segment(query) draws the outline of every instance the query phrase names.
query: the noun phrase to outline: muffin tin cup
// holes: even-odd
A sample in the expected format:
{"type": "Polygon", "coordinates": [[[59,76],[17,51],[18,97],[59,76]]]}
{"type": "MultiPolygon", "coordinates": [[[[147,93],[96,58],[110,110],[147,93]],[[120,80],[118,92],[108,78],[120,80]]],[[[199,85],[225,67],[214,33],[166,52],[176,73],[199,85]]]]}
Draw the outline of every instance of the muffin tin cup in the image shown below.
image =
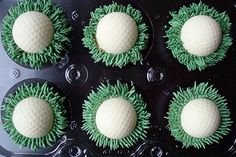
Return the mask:
{"type": "Polygon", "coordinates": [[[228,90],[226,89],[233,88],[228,86],[222,85],[222,82],[228,82],[230,78],[225,78],[214,76],[204,75],[206,76],[204,76],[200,78],[199,77],[195,78],[190,78],[187,80],[183,81],[175,87],[171,88],[171,93],[168,97],[168,105],[165,106],[163,110],[163,114],[166,118],[167,116],[167,112],[169,111],[169,107],[170,101],[174,96],[173,97],[173,92],[178,92],[180,87],[181,88],[186,91],[186,88],[192,88],[195,82],[198,85],[203,82],[207,82],[209,86],[213,84],[213,88],[217,89],[219,94],[227,99],[228,107],[228,108],[231,113],[230,117],[233,122],[231,126],[229,127],[230,129],[229,134],[225,135],[220,141],[219,139],[219,144],[215,143],[207,146],[206,147],[205,149],[199,148],[201,149],[192,148],[194,147],[183,148],[181,142],[176,141],[174,137],[170,135],[171,133],[169,129],[169,127],[167,118],[163,119],[164,132],[166,139],[164,140],[168,141],[170,147],[171,147],[172,151],[183,156],[192,156],[192,154],[197,154],[200,156],[214,155],[215,157],[216,155],[223,156],[230,156],[232,150],[231,150],[234,146],[234,142],[236,137],[234,133],[235,128],[235,124],[234,119],[236,118],[235,115],[235,111],[234,113],[235,108],[232,102],[235,101],[233,95],[226,91],[228,90]]]}
{"type": "MultiPolygon", "coordinates": [[[[9,89],[7,93],[4,98],[5,99],[10,97],[8,96],[12,94],[14,95],[16,91],[17,91],[19,87],[26,85],[30,86],[28,85],[34,84],[34,85],[38,84],[42,86],[43,84],[47,83],[47,87],[52,88],[53,88],[53,92],[58,93],[60,97],[65,97],[64,103],[63,106],[66,112],[65,117],[66,117],[67,125],[70,123],[71,119],[71,114],[72,112],[70,103],[63,92],[57,87],[52,83],[41,79],[26,79],[28,80],[24,80],[17,83],[9,89]]],[[[4,117],[5,113],[5,107],[6,103],[7,102],[3,101],[1,107],[1,120],[3,125],[6,122],[3,117],[4,117]]],[[[43,149],[49,149],[47,150],[53,149],[49,147],[51,146],[47,146],[46,144],[45,148],[42,148],[38,146],[34,147],[36,148],[34,151],[39,151],[43,149]]],[[[52,143],[53,147],[59,143],[56,141],[60,141],[60,137],[61,138],[65,135],[63,134],[57,138],[55,143],[52,143]]],[[[30,148],[27,148],[22,145],[21,148],[25,150],[29,150],[32,151],[30,148]]],[[[68,126],[62,131],[67,132],[69,127],[68,126]]],[[[9,134],[9,130],[6,130],[7,134],[9,134]]],[[[13,140],[9,139],[12,143],[13,143],[13,140]]],[[[14,144],[16,147],[20,145],[14,144]]],[[[10,138],[9,136],[8,138],[10,138]]]]}
{"type": "MultiPolygon", "coordinates": [[[[54,63],[48,58],[47,62],[44,61],[46,57],[39,56],[35,56],[42,59],[44,63],[40,66],[36,65],[30,65],[29,61],[30,62],[32,63],[32,61],[28,60],[26,61],[29,63],[24,63],[21,59],[21,63],[19,58],[23,58],[23,55],[20,55],[20,53],[24,53],[28,55],[33,55],[35,54],[38,55],[38,53],[28,53],[23,50],[16,44],[13,47],[10,43],[11,46],[9,46],[14,48],[15,52],[19,52],[18,56],[13,59],[13,56],[16,56],[12,50],[9,52],[7,51],[11,48],[8,48],[7,43],[5,43],[4,48],[6,53],[10,59],[20,66],[23,67],[31,69],[38,70],[44,69],[52,66],[58,63],[66,54],[70,48],[70,42],[64,41],[62,41],[62,43],[59,47],[61,46],[63,48],[60,52],[60,53],[56,58],[58,59],[53,58],[53,59],[55,63],[54,63]]],[[[58,35],[59,31],[63,31],[60,29],[63,29],[68,32],[67,35],[63,35],[68,38],[69,41],[71,41],[72,30],[69,28],[71,24],[70,23],[69,19],[62,8],[55,3],[50,4],[50,2],[49,2],[45,5],[50,5],[47,7],[54,7],[55,10],[58,11],[58,9],[62,9],[60,12],[60,14],[58,13],[60,17],[55,20],[57,18],[51,19],[55,28],[52,41],[48,46],[41,50],[42,52],[47,54],[49,50],[49,48],[53,49],[54,53],[59,48],[53,48],[52,43],[53,41],[56,45],[60,41],[56,41],[59,40],[54,38],[55,34],[58,35]],[[60,23],[62,19],[68,20],[67,21],[67,26],[61,27],[63,28],[58,28],[58,24],[60,27],[60,23]],[[55,24],[53,23],[57,23],[57,25],[55,24]]],[[[17,10],[24,13],[28,12],[28,10],[33,11],[41,10],[42,12],[43,7],[47,8],[44,6],[39,6],[37,3],[37,9],[27,9],[23,8],[22,5],[24,3],[19,4],[18,1],[14,3],[16,4],[10,5],[11,9],[15,9],[13,13],[10,14],[8,13],[2,18],[8,17],[8,22],[13,20],[9,20],[10,19],[14,19],[18,20],[16,19],[19,17],[15,18],[12,14],[16,14],[17,10]]],[[[53,13],[53,12],[49,13],[46,14],[49,14],[45,16],[50,17],[53,13]]],[[[3,39],[4,34],[2,30],[1,33],[1,38],[3,39]]],[[[32,2],[28,4],[28,8],[30,8],[29,6],[33,5],[34,3],[33,4],[32,2]]],[[[8,26],[5,30],[5,32],[9,32],[8,26]]],[[[1,26],[1,29],[3,29],[3,26],[1,26]]],[[[41,3],[46,3],[46,1],[44,2],[41,3]]],[[[58,37],[56,38],[60,38],[62,37],[58,37]]],[[[25,58],[30,57],[28,56],[25,58]]],[[[58,47],[58,46],[59,45],[55,46],[58,47]]],[[[12,39],[13,41],[13,36],[12,39]]]]}
{"type": "MultiPolygon", "coordinates": [[[[112,70],[121,71],[127,69],[132,68],[138,65],[146,64],[147,60],[146,59],[148,56],[152,48],[154,39],[154,35],[152,22],[149,16],[146,11],[141,7],[143,6],[133,3],[135,2],[129,1],[118,0],[116,1],[104,1],[95,3],[91,3],[89,6],[91,7],[85,12],[89,11],[89,13],[88,14],[84,16],[80,16],[81,19],[78,18],[78,21],[81,21],[82,27],[80,24],[78,27],[77,22],[74,26],[74,30],[79,30],[84,29],[84,27],[89,25],[89,22],[91,18],[90,13],[94,11],[96,8],[104,6],[107,6],[111,4],[116,3],[119,5],[127,6],[129,3],[135,9],[139,10],[141,12],[143,21],[147,26],[148,41],[147,40],[146,48],[140,51],[140,52],[142,55],[143,60],[140,64],[140,61],[137,61],[135,66],[132,62],[131,64],[131,62],[121,68],[117,66],[107,66],[101,61],[94,64],[96,64],[99,66],[100,66],[105,69],[112,70]]],[[[90,51],[88,48],[84,48],[84,45],[83,48],[92,60],[92,62],[94,62],[96,61],[92,59],[92,54],[88,53],[90,51]]],[[[82,38],[84,37],[83,33],[85,32],[81,31],[80,34],[82,38]]],[[[72,5],[74,6],[74,3],[78,3],[72,1],[72,5]]],[[[72,15],[72,20],[74,20],[74,16],[72,15]]],[[[82,42],[83,44],[83,40],[78,42],[82,42]]],[[[76,12],[71,13],[73,14],[74,13],[76,12]]],[[[88,3],[90,2],[85,2],[88,3]]]]}

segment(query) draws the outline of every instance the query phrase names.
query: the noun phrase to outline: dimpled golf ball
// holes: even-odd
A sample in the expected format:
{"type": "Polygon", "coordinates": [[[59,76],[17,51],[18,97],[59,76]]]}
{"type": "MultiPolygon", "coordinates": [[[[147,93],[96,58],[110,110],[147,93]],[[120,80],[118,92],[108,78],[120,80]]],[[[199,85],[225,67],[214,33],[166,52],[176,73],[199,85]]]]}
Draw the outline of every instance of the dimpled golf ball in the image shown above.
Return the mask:
{"type": "Polygon", "coordinates": [[[17,131],[24,136],[30,138],[39,138],[44,136],[45,135],[52,129],[54,121],[54,116],[53,111],[49,103],[42,99],[34,97],[28,97],[19,102],[16,106],[13,112],[13,118],[12,116],[13,123],[17,131]]]}
{"type": "Polygon", "coordinates": [[[184,107],[181,114],[181,125],[184,131],[189,135],[196,138],[204,138],[208,137],[216,132],[220,124],[221,118],[220,113],[218,108],[214,102],[208,99],[202,98],[197,98],[187,103],[184,107]]]}
{"type": "Polygon", "coordinates": [[[123,138],[127,136],[133,131],[136,126],[137,120],[137,115],[135,110],[132,104],[126,100],[125,99],[116,97],[117,98],[113,98],[106,100],[101,104],[96,113],[96,124],[97,128],[100,132],[100,133],[109,138],[114,139],[119,139],[123,138]]]}
{"type": "Polygon", "coordinates": [[[14,23],[12,31],[13,38],[17,46],[27,53],[38,53],[45,48],[50,45],[51,42],[53,38],[54,30],[53,25],[49,18],[45,15],[39,12],[33,11],[28,11],[19,16],[14,23]]]}
{"type": "Polygon", "coordinates": [[[208,56],[215,52],[219,47],[221,43],[222,39],[222,33],[221,28],[218,22],[212,18],[208,16],[203,15],[199,15],[191,18],[186,22],[184,24],[181,30],[181,39],[184,47],[188,52],[189,53],[196,56],[208,56]]]}
{"type": "Polygon", "coordinates": [[[119,54],[126,52],[133,47],[133,46],[136,42],[138,35],[138,31],[136,23],[128,14],[120,12],[113,12],[106,15],[99,21],[96,32],[96,39],[98,47],[103,50],[107,53],[114,54],[114,55],[119,54]]]}

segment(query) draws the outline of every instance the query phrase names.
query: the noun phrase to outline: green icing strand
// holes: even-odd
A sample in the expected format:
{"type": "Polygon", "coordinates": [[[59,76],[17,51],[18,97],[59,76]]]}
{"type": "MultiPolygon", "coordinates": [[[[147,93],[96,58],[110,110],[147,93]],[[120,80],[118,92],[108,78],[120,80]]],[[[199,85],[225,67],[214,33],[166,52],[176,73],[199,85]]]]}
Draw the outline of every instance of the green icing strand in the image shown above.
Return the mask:
{"type": "Polygon", "coordinates": [[[98,8],[93,12],[91,12],[91,18],[88,26],[86,26],[83,30],[84,38],[82,39],[84,46],[90,50],[89,54],[90,53],[95,62],[101,62],[105,63],[106,66],[113,66],[111,67],[117,66],[121,68],[131,62],[135,65],[139,62],[142,64],[143,58],[141,51],[145,49],[148,42],[149,37],[148,30],[148,26],[144,23],[142,15],[140,11],[136,9],[133,8],[130,4],[127,6],[120,5],[116,3],[112,4],[107,6],[105,5],[98,8]],[[137,25],[138,29],[138,38],[136,42],[130,50],[121,54],[117,54],[117,55],[107,53],[104,51],[98,48],[95,37],[96,33],[97,26],[100,20],[106,15],[113,12],[122,12],[127,14],[131,17],[133,18],[137,25]]]}
{"type": "Polygon", "coordinates": [[[3,19],[2,34],[2,42],[10,58],[16,62],[20,64],[30,65],[33,69],[38,69],[47,63],[56,64],[61,57],[62,51],[64,51],[66,45],[69,45],[70,41],[68,37],[72,29],[69,24],[68,20],[62,9],[58,5],[54,5],[50,0],[37,0],[36,2],[31,0],[22,0],[14,7],[10,8],[7,16],[3,19]],[[12,30],[14,23],[19,16],[24,13],[30,11],[37,11],[42,13],[48,17],[51,21],[53,25],[54,29],[54,33],[52,41],[50,45],[38,53],[31,54],[24,51],[20,48],[17,45],[14,41],[12,34],[12,30]]]}
{"type": "Polygon", "coordinates": [[[32,84],[26,85],[26,84],[19,87],[14,94],[10,94],[5,98],[3,106],[3,125],[4,129],[8,132],[10,137],[15,143],[20,145],[21,147],[25,147],[30,148],[33,150],[37,150],[40,148],[44,148],[48,146],[51,146],[56,142],[57,138],[64,134],[64,129],[67,127],[68,123],[65,116],[66,112],[64,105],[65,97],[61,97],[58,92],[54,92],[54,90],[51,86],[50,88],[47,83],[42,84],[41,86],[38,82],[37,84],[32,84]],[[51,106],[53,110],[54,116],[54,125],[53,127],[46,135],[39,138],[29,138],[24,136],[17,131],[13,124],[12,119],[14,109],[19,102],[28,97],[35,97],[40,98],[48,102],[51,106]]]}
{"type": "Polygon", "coordinates": [[[128,148],[132,146],[140,139],[145,139],[147,136],[147,130],[150,126],[149,118],[151,114],[146,111],[146,105],[141,95],[137,93],[133,84],[131,90],[127,84],[123,84],[119,81],[114,85],[108,84],[102,84],[98,87],[96,92],[92,90],[83,105],[83,124],[82,129],[86,131],[90,136],[91,140],[96,142],[96,145],[103,148],[107,146],[112,150],[119,148],[128,148]],[[95,117],[96,119],[96,112],[103,101],[114,97],[120,97],[125,99],[131,103],[136,111],[137,115],[137,123],[136,127],[131,134],[126,137],[119,139],[111,139],[107,137],[100,133],[96,126],[95,117]]]}
{"type": "Polygon", "coordinates": [[[171,100],[167,118],[168,119],[169,127],[172,136],[178,141],[182,142],[183,146],[183,147],[187,148],[191,146],[197,148],[197,149],[201,148],[205,148],[208,145],[215,143],[219,143],[219,140],[223,138],[223,136],[228,134],[230,132],[230,128],[233,122],[231,120],[230,116],[230,112],[227,106],[226,98],[218,94],[218,90],[214,88],[207,83],[200,83],[198,86],[195,82],[194,87],[185,89],[184,91],[181,87],[178,91],[173,93],[173,99],[171,100]],[[215,133],[205,138],[196,138],[191,136],[186,133],[185,132],[181,126],[181,114],[183,109],[186,104],[192,100],[196,99],[199,98],[205,98],[210,100],[214,102],[217,106],[220,112],[221,118],[221,122],[219,127],[215,133]]]}
{"type": "Polygon", "coordinates": [[[168,39],[167,44],[167,46],[171,51],[173,55],[179,62],[180,63],[186,66],[189,71],[191,71],[197,69],[200,71],[205,69],[206,67],[215,65],[217,63],[222,60],[226,55],[226,53],[231,45],[232,45],[232,39],[230,36],[231,25],[229,16],[224,12],[221,13],[214,9],[200,2],[199,4],[194,3],[192,4],[188,7],[184,6],[180,8],[179,12],[175,11],[169,13],[172,17],[172,18],[169,23],[170,24],[170,28],[166,31],[166,36],[164,36],[168,39]],[[221,26],[222,34],[222,40],[221,44],[217,50],[215,52],[208,56],[204,56],[202,57],[193,55],[187,52],[187,51],[183,46],[180,36],[181,30],[184,23],[192,17],[198,15],[204,15],[209,16],[216,20],[219,24],[221,26]]]}

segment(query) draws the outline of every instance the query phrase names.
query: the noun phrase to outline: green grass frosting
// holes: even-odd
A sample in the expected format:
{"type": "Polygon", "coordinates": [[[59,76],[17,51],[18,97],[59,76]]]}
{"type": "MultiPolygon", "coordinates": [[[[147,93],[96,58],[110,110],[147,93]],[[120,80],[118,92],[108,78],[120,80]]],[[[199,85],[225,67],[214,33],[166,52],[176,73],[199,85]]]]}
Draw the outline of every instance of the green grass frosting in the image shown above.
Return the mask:
{"type": "Polygon", "coordinates": [[[39,0],[35,1],[31,0],[21,0],[17,5],[13,7],[9,10],[7,15],[3,18],[2,35],[2,42],[5,49],[10,58],[16,62],[16,63],[28,65],[35,69],[39,69],[44,65],[48,63],[56,64],[61,57],[62,53],[65,49],[65,46],[69,45],[70,41],[68,37],[72,29],[69,24],[68,20],[61,7],[52,3],[51,0],[39,0]],[[54,31],[53,38],[50,45],[45,48],[38,53],[28,53],[24,51],[20,48],[17,45],[14,41],[12,34],[12,30],[14,23],[19,16],[24,13],[30,11],[35,11],[40,12],[47,16],[51,21],[53,25],[54,31]]]}
{"type": "Polygon", "coordinates": [[[91,17],[89,23],[89,25],[84,28],[83,31],[84,37],[82,40],[85,47],[89,49],[89,52],[92,56],[95,62],[102,62],[107,66],[112,66],[112,67],[116,66],[120,68],[121,68],[129,63],[137,64],[137,62],[141,63],[143,61],[143,57],[141,53],[141,51],[145,49],[148,42],[149,37],[148,32],[148,28],[146,24],[144,23],[142,15],[140,11],[136,9],[133,8],[130,4],[126,6],[120,5],[116,3],[112,3],[114,4],[101,6],[91,13],[91,17]],[[100,20],[106,15],[113,12],[122,12],[128,14],[136,22],[138,30],[138,38],[136,42],[131,49],[130,49],[126,52],[119,54],[114,55],[114,54],[107,53],[99,48],[96,42],[95,38],[97,26],[100,20]]]}
{"type": "Polygon", "coordinates": [[[21,86],[17,89],[15,93],[9,95],[5,98],[3,106],[4,106],[3,111],[3,126],[4,128],[8,133],[10,137],[15,143],[20,145],[22,147],[31,148],[32,150],[36,150],[40,148],[44,148],[48,146],[52,146],[56,141],[58,137],[62,136],[64,134],[64,130],[67,126],[66,113],[64,106],[65,97],[61,97],[58,93],[54,91],[53,87],[49,87],[47,83],[42,84],[41,86],[38,82],[37,84],[29,84],[27,85],[25,84],[21,86]],[[54,116],[54,123],[52,129],[45,135],[41,137],[37,138],[29,138],[24,136],[18,132],[14,126],[12,119],[13,113],[14,110],[17,104],[22,100],[29,97],[34,97],[39,98],[44,100],[50,104],[52,108],[54,116]]]}
{"type": "Polygon", "coordinates": [[[133,85],[129,88],[128,84],[123,84],[119,81],[114,85],[109,84],[111,83],[103,84],[103,83],[98,87],[96,91],[92,90],[87,99],[83,105],[83,124],[82,129],[86,131],[90,136],[91,140],[96,142],[96,145],[100,147],[110,147],[111,150],[114,150],[118,148],[128,148],[134,145],[140,139],[146,138],[147,134],[147,129],[149,129],[150,121],[149,123],[150,114],[146,110],[146,105],[141,95],[137,93],[133,85]],[[107,137],[100,133],[96,126],[95,117],[96,119],[96,112],[101,104],[106,100],[114,97],[120,97],[130,102],[133,106],[136,111],[137,115],[137,123],[135,129],[127,136],[123,138],[119,139],[111,139],[107,137]]]}
{"type": "Polygon", "coordinates": [[[179,9],[179,11],[173,11],[169,13],[171,14],[172,18],[169,22],[170,27],[167,31],[166,29],[167,46],[171,51],[173,56],[182,64],[186,66],[189,71],[195,70],[196,69],[200,70],[200,71],[205,69],[206,67],[215,65],[217,63],[223,59],[226,55],[226,53],[229,48],[232,44],[232,39],[230,36],[231,25],[229,16],[224,12],[221,13],[213,8],[211,8],[205,4],[201,2],[197,4],[196,3],[192,3],[189,7],[184,6],[179,9]],[[196,56],[189,53],[187,51],[183,46],[183,44],[180,38],[181,30],[185,22],[191,18],[192,17],[198,15],[204,15],[212,17],[212,18],[218,22],[221,28],[222,32],[222,40],[221,44],[217,50],[215,52],[208,56],[196,56]]]}
{"type": "Polygon", "coordinates": [[[217,89],[207,83],[201,83],[197,85],[196,82],[192,88],[188,88],[185,90],[181,88],[180,87],[179,91],[173,93],[173,97],[170,103],[169,110],[167,114],[169,116],[165,117],[168,119],[169,127],[172,136],[178,141],[182,142],[184,148],[192,147],[198,148],[204,148],[208,145],[215,143],[219,143],[220,140],[226,135],[230,132],[230,127],[232,123],[230,116],[230,112],[227,106],[226,98],[222,96],[219,94],[217,89]],[[217,106],[219,110],[221,117],[221,122],[219,127],[216,131],[216,132],[209,136],[204,138],[196,138],[189,135],[184,131],[181,125],[181,114],[183,109],[186,104],[192,100],[196,99],[198,98],[203,98],[208,99],[214,102],[217,106]]]}

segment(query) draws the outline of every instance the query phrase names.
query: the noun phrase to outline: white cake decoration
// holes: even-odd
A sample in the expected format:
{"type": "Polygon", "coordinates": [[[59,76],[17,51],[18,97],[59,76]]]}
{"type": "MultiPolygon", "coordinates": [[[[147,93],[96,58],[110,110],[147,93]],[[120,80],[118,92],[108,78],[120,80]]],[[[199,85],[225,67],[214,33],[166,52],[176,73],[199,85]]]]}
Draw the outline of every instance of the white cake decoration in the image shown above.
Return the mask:
{"type": "Polygon", "coordinates": [[[133,47],[133,46],[136,42],[138,37],[138,31],[136,23],[133,18],[131,18],[128,14],[120,12],[113,12],[106,15],[99,21],[96,32],[96,39],[98,47],[103,50],[107,53],[114,54],[114,55],[119,54],[126,52],[133,47]]]}
{"type": "Polygon", "coordinates": [[[191,136],[197,138],[205,138],[215,133],[219,126],[221,121],[221,118],[220,113],[218,108],[214,102],[208,99],[202,98],[197,98],[187,103],[184,107],[181,114],[181,125],[184,131],[191,136]]]}
{"type": "Polygon", "coordinates": [[[35,11],[28,11],[19,16],[14,23],[12,31],[13,38],[18,47],[22,49],[24,51],[28,53],[38,53],[45,48],[50,45],[51,42],[53,38],[54,30],[53,25],[49,18],[45,15],[39,12],[35,11]]]}
{"type": "Polygon", "coordinates": [[[54,116],[52,108],[45,100],[39,98],[33,97],[28,97],[19,102],[16,106],[13,112],[13,115],[12,120],[15,127],[18,132],[24,136],[30,138],[37,138],[41,137],[45,135],[52,129],[54,122],[54,116]]]}
{"type": "Polygon", "coordinates": [[[110,99],[106,100],[101,104],[96,113],[96,125],[101,134],[102,134],[107,137],[113,139],[119,139],[123,138],[127,136],[133,131],[136,126],[137,122],[137,115],[135,110],[132,104],[126,100],[122,98],[115,97],[110,99]]]}
{"type": "Polygon", "coordinates": [[[188,52],[188,53],[192,54],[196,56],[208,56],[215,52],[219,47],[222,41],[222,33],[221,28],[218,22],[209,16],[202,15],[198,15],[191,18],[185,22],[181,30],[181,39],[184,47],[188,52]]]}

